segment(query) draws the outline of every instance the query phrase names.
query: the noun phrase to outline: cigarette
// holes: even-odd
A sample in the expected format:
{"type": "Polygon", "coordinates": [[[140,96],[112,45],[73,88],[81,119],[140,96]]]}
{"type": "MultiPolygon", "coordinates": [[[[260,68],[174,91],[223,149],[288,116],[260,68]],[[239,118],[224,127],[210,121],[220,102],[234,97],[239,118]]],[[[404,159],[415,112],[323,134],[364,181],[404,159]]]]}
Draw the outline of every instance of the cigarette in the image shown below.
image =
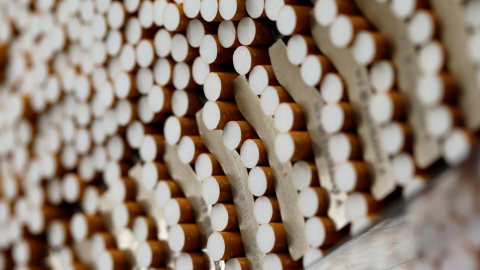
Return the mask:
{"type": "Polygon", "coordinates": [[[416,10],[423,8],[427,8],[428,6],[428,1],[420,0],[408,0],[404,1],[400,0],[392,0],[390,4],[390,7],[397,18],[403,20],[407,19],[413,15],[416,10]]]}
{"type": "Polygon", "coordinates": [[[280,213],[279,205],[276,197],[271,197],[261,196],[256,199],[254,204],[254,208],[253,210],[256,221],[260,224],[266,224],[270,223],[281,222],[282,220],[280,213]]]}
{"type": "Polygon", "coordinates": [[[262,166],[256,166],[250,170],[248,177],[248,186],[250,191],[253,195],[258,197],[268,195],[274,194],[275,190],[272,172],[270,167],[262,166]]]}
{"type": "Polygon", "coordinates": [[[381,143],[385,151],[389,154],[397,154],[403,151],[407,151],[411,150],[413,141],[413,136],[411,128],[408,124],[399,122],[392,122],[386,126],[382,128],[381,135],[381,143]]]}
{"type": "Polygon", "coordinates": [[[61,247],[70,242],[71,238],[70,232],[69,229],[69,224],[67,220],[56,220],[52,222],[51,222],[48,229],[47,234],[47,242],[50,247],[56,249],[61,247]]]}
{"type": "Polygon", "coordinates": [[[207,252],[210,258],[215,261],[223,260],[227,260],[233,257],[237,257],[245,255],[243,244],[240,232],[215,232],[209,236],[207,244],[207,252]]]}
{"type": "Polygon", "coordinates": [[[250,17],[255,19],[260,18],[265,18],[267,17],[265,11],[265,1],[247,0],[245,2],[246,11],[250,17]]]}
{"type": "Polygon", "coordinates": [[[240,155],[242,162],[244,166],[250,169],[258,165],[267,165],[268,161],[267,154],[264,145],[260,139],[247,139],[242,145],[240,149],[240,155]]]}
{"type": "Polygon", "coordinates": [[[292,172],[291,179],[292,177],[292,182],[296,189],[299,191],[303,190],[311,186],[319,186],[319,181],[318,174],[316,166],[314,162],[308,161],[299,160],[293,164],[292,168],[292,172]]]}
{"type": "Polygon", "coordinates": [[[303,257],[302,261],[303,265],[304,268],[309,266],[312,265],[317,262],[322,258],[324,257],[324,252],[322,249],[316,248],[309,248],[303,257]]]}
{"type": "MultiPolygon", "coordinates": [[[[245,257],[238,257],[236,258],[232,258],[227,261],[225,266],[227,270],[228,269],[233,269],[244,270],[248,270],[248,259],[245,257]]],[[[247,0],[247,4],[249,1],[250,0],[247,0]]]]}
{"type": "MultiPolygon", "coordinates": [[[[72,117],[68,117],[66,120],[65,118],[61,124],[63,138],[64,142],[73,142],[76,131],[76,126],[74,122],[73,121],[73,115],[72,117]]],[[[69,96],[68,98],[65,98],[65,103],[62,104],[65,106],[74,106],[76,105],[75,100],[69,99],[73,97],[69,96]]],[[[72,112],[73,114],[75,110],[73,107],[72,112]]]]}
{"type": "Polygon", "coordinates": [[[183,7],[181,4],[172,3],[168,3],[166,7],[165,8],[163,15],[164,15],[164,26],[168,31],[173,32],[182,32],[186,30],[188,23],[189,19],[187,17],[184,12],[183,7]]]}
{"type": "Polygon", "coordinates": [[[368,193],[355,192],[350,194],[349,195],[346,204],[346,208],[347,216],[349,220],[353,220],[368,216],[370,214],[376,213],[381,207],[381,203],[375,200],[372,195],[368,193]]]}
{"type": "Polygon", "coordinates": [[[414,177],[408,181],[405,185],[402,190],[402,197],[406,199],[410,199],[417,195],[427,187],[428,183],[428,178],[420,175],[414,177]]]}
{"type": "Polygon", "coordinates": [[[226,48],[222,46],[217,35],[205,35],[202,40],[200,47],[200,55],[205,62],[209,64],[216,63],[228,63],[231,61],[234,50],[231,48],[226,48]]]}
{"type": "Polygon", "coordinates": [[[442,103],[452,103],[455,99],[457,95],[458,91],[456,88],[455,79],[449,74],[443,73],[435,74],[420,76],[417,83],[416,91],[416,95],[421,104],[428,106],[432,106],[439,105],[442,103]]]}
{"type": "Polygon", "coordinates": [[[320,0],[315,3],[314,10],[314,15],[317,23],[323,26],[330,26],[334,21],[340,14],[353,15],[358,14],[359,12],[354,3],[349,0],[320,0]]]}
{"type": "Polygon", "coordinates": [[[234,67],[237,73],[244,75],[250,72],[253,67],[259,65],[266,65],[270,64],[269,54],[266,48],[259,47],[243,46],[239,46],[235,51],[233,55],[233,61],[234,67]]]}
{"type": "MultiPolygon", "coordinates": [[[[259,19],[255,20],[249,17],[245,17],[238,22],[237,36],[238,34],[238,39],[241,44],[246,46],[249,45],[257,46],[258,45],[267,45],[272,44],[275,40],[268,21],[259,19]]],[[[220,0],[225,1],[227,0],[220,0]]]]}
{"type": "Polygon", "coordinates": [[[164,58],[170,55],[172,47],[171,42],[172,44],[173,33],[170,32],[162,28],[162,29],[158,30],[155,35],[154,38],[155,52],[158,57],[160,57],[159,61],[164,58]]]}
{"type": "Polygon", "coordinates": [[[277,108],[274,115],[274,122],[276,127],[278,131],[283,132],[306,130],[304,119],[300,107],[295,103],[281,103],[277,108]]]}
{"type": "Polygon", "coordinates": [[[123,36],[121,32],[119,30],[111,29],[110,29],[106,37],[106,49],[107,53],[110,57],[114,57],[118,55],[120,51],[123,40],[123,36]]]}
{"type": "Polygon", "coordinates": [[[300,260],[294,261],[288,253],[270,253],[265,256],[263,263],[263,268],[264,270],[285,269],[298,269],[302,268],[302,264],[300,260]]]}
{"type": "MultiPolygon", "coordinates": [[[[114,90],[115,92],[113,83],[109,82],[104,82],[106,83],[103,83],[98,94],[100,106],[102,106],[104,110],[111,108],[116,104],[116,100],[114,90]]],[[[65,99],[69,100],[68,99],[67,96],[65,99]]]]}
{"type": "MultiPolygon", "coordinates": [[[[194,48],[199,48],[203,37],[207,34],[213,34],[217,32],[217,27],[216,23],[208,23],[204,21],[197,19],[192,19],[188,24],[186,31],[186,36],[189,44],[194,48]]],[[[187,11],[190,12],[189,10],[197,7],[191,6],[187,7],[185,2],[184,4],[184,10],[188,17],[187,11]]],[[[200,1],[198,1],[198,9],[200,6],[200,1]]],[[[220,40],[220,31],[218,31],[219,38],[220,40]]],[[[192,0],[195,1],[197,0],[192,0]]]]}
{"type": "Polygon", "coordinates": [[[334,46],[341,48],[345,48],[351,46],[356,36],[360,31],[364,30],[368,30],[371,28],[369,24],[365,18],[361,16],[353,15],[348,15],[340,14],[334,21],[330,28],[329,35],[330,39],[334,46]]]}
{"type": "Polygon", "coordinates": [[[294,65],[298,65],[302,64],[306,57],[311,54],[318,54],[320,53],[316,44],[312,37],[305,35],[297,34],[289,38],[287,45],[287,56],[290,62],[294,65]]]}
{"type": "Polygon", "coordinates": [[[108,9],[107,20],[108,24],[111,29],[115,29],[115,30],[120,28],[124,25],[125,19],[125,10],[123,4],[119,2],[115,2],[111,3],[108,9]]]}
{"type": "Polygon", "coordinates": [[[328,207],[330,203],[327,191],[321,187],[308,187],[300,192],[297,204],[300,211],[306,218],[317,216],[325,215],[327,213],[328,207]]]}
{"type": "Polygon", "coordinates": [[[456,165],[467,159],[470,155],[471,150],[474,143],[474,138],[471,132],[464,128],[455,128],[445,139],[443,143],[443,156],[447,163],[451,165],[456,165]]]}
{"type": "Polygon", "coordinates": [[[85,75],[82,74],[77,77],[75,84],[75,90],[74,88],[75,93],[74,93],[76,98],[82,102],[85,102],[90,101],[93,96],[93,92],[91,88],[91,83],[90,78],[89,78],[85,75]]]}
{"type": "Polygon", "coordinates": [[[164,208],[166,204],[170,198],[184,197],[184,195],[182,191],[175,181],[171,180],[160,180],[156,186],[155,185],[154,197],[154,201],[158,207],[163,208],[164,208]]]}
{"type": "Polygon", "coordinates": [[[148,96],[147,96],[142,95],[139,99],[137,105],[137,113],[138,117],[142,123],[146,124],[159,122],[164,121],[165,115],[160,113],[155,114],[148,104],[148,96]]]}
{"type": "Polygon", "coordinates": [[[165,265],[164,248],[162,242],[155,240],[150,240],[145,242],[140,243],[135,253],[135,258],[136,264],[140,267],[159,267],[165,265]]]}
{"type": "Polygon", "coordinates": [[[222,18],[225,20],[237,21],[240,20],[246,16],[246,10],[245,5],[246,5],[245,1],[237,0],[220,0],[219,3],[219,12],[222,18]]]}
{"type": "Polygon", "coordinates": [[[230,185],[226,176],[222,175],[214,175],[216,176],[211,176],[207,178],[203,181],[202,191],[202,195],[204,200],[207,204],[213,205],[217,203],[231,203],[233,199],[231,190],[230,185]]]}
{"type": "Polygon", "coordinates": [[[234,98],[233,87],[233,81],[237,76],[237,74],[228,72],[212,72],[206,77],[203,88],[205,95],[209,101],[223,100],[230,99],[234,98]]]}
{"type": "Polygon", "coordinates": [[[135,50],[135,47],[129,44],[124,44],[121,49],[119,57],[120,57],[121,70],[125,72],[134,72],[139,68],[136,64],[137,62],[135,50]]]}
{"type": "Polygon", "coordinates": [[[286,36],[290,36],[294,34],[304,34],[309,33],[309,15],[312,9],[311,7],[306,6],[302,6],[284,5],[280,10],[277,16],[276,25],[278,30],[281,34],[286,36]]]}
{"type": "MultiPolygon", "coordinates": [[[[63,197],[62,199],[61,183],[59,179],[56,178],[49,181],[48,180],[47,187],[47,197],[48,203],[54,206],[58,206],[62,201],[63,197]]],[[[3,187],[2,192],[6,198],[9,197],[5,195],[6,191],[6,187],[3,187]]],[[[5,186],[5,181],[3,180],[1,185],[5,186]]],[[[16,203],[22,202],[17,200],[16,203]]]]}
{"type": "Polygon", "coordinates": [[[341,102],[337,104],[328,104],[323,107],[322,112],[321,122],[323,127],[327,133],[332,134],[342,131],[352,131],[355,127],[355,118],[353,108],[351,104],[346,102],[341,102]]]}
{"type": "Polygon", "coordinates": [[[198,20],[197,19],[201,17],[200,16],[201,0],[184,0],[183,3],[183,10],[187,18],[198,20]]]}
{"type": "Polygon", "coordinates": [[[275,152],[277,157],[281,162],[294,161],[302,160],[311,158],[313,154],[312,152],[310,139],[309,135],[307,131],[291,131],[293,132],[279,134],[275,139],[275,152]]]}
{"type": "Polygon", "coordinates": [[[64,146],[61,153],[61,161],[62,167],[68,170],[75,168],[78,162],[78,156],[73,146],[69,145],[64,145],[64,146]]]}
{"type": "Polygon", "coordinates": [[[141,181],[145,188],[152,190],[155,185],[159,179],[171,179],[167,167],[164,163],[160,162],[146,162],[142,168],[142,172],[141,181]]]}
{"type": "Polygon", "coordinates": [[[171,54],[174,61],[179,62],[192,62],[195,58],[199,56],[199,52],[198,48],[195,48],[189,45],[186,36],[183,34],[178,33],[173,36],[172,43],[172,47],[171,54]]]}
{"type": "Polygon", "coordinates": [[[439,31],[439,20],[436,14],[428,10],[418,10],[408,22],[407,25],[407,31],[411,42],[415,45],[421,45],[426,43],[431,40],[438,35],[439,31]]]}
{"type": "Polygon", "coordinates": [[[170,249],[176,252],[185,251],[183,252],[191,251],[195,251],[201,249],[200,242],[199,233],[196,224],[177,224],[172,226],[169,230],[168,239],[168,244],[170,249]]]}
{"type": "Polygon", "coordinates": [[[220,14],[219,11],[219,1],[217,0],[202,0],[201,2],[200,13],[202,17],[205,21],[210,22],[214,21],[215,22],[222,21],[223,19],[220,14]]]}
{"type": "Polygon", "coordinates": [[[189,252],[187,253],[180,253],[180,254],[176,260],[175,264],[176,268],[181,269],[203,269],[205,266],[207,259],[204,253],[189,252]]]}
{"type": "Polygon", "coordinates": [[[335,167],[334,180],[339,189],[345,192],[351,192],[355,191],[364,190],[370,187],[370,178],[368,168],[368,164],[363,161],[350,161],[348,162],[343,162],[339,164],[335,167]]]}
{"type": "Polygon", "coordinates": [[[226,204],[218,203],[213,206],[211,212],[210,217],[212,222],[212,226],[215,231],[238,231],[238,224],[236,210],[234,204],[226,204]]]}
{"type": "Polygon", "coordinates": [[[119,126],[124,127],[136,119],[137,115],[137,108],[136,103],[132,102],[128,100],[120,100],[116,105],[115,110],[117,121],[119,125],[119,126]]]}
{"type": "Polygon", "coordinates": [[[275,86],[279,85],[271,65],[258,65],[253,68],[250,73],[248,78],[249,80],[249,84],[251,91],[257,95],[261,95],[264,89],[268,86],[275,86]]]}
{"type": "MultiPolygon", "coordinates": [[[[147,68],[153,65],[155,58],[154,45],[155,47],[154,40],[152,39],[142,39],[135,48],[136,57],[135,57],[138,65],[142,68],[147,68]]],[[[172,58],[173,56],[173,47],[175,39],[175,35],[172,41],[172,58]]]]}
{"type": "Polygon", "coordinates": [[[138,149],[140,146],[142,142],[145,135],[146,134],[150,134],[159,132],[159,131],[156,127],[147,125],[144,124],[139,121],[133,121],[133,122],[129,124],[126,130],[126,138],[128,143],[131,148],[138,149]]]}
{"type": "Polygon", "coordinates": [[[100,196],[105,192],[105,188],[97,186],[96,186],[91,185],[87,186],[84,192],[81,203],[82,209],[86,215],[92,215],[96,214],[99,208],[99,204],[100,196]]]}
{"type": "Polygon", "coordinates": [[[258,138],[256,132],[250,124],[246,121],[229,121],[223,129],[223,142],[226,148],[232,150],[238,150],[247,139],[254,139],[258,138]]]}
{"type": "Polygon", "coordinates": [[[92,257],[99,254],[101,252],[108,249],[114,249],[116,246],[116,240],[113,234],[107,231],[103,232],[98,232],[92,235],[89,245],[90,244],[91,255],[92,257]]]}
{"type": "Polygon", "coordinates": [[[128,161],[131,156],[131,153],[126,141],[119,135],[115,135],[115,136],[110,137],[107,143],[107,151],[111,160],[115,161],[116,162],[128,161]]]}
{"type": "Polygon", "coordinates": [[[181,137],[186,136],[194,136],[198,135],[198,130],[196,120],[193,118],[183,117],[171,116],[165,121],[164,128],[165,139],[168,144],[173,145],[177,144],[181,137]]]}
{"type": "Polygon", "coordinates": [[[446,105],[441,105],[428,109],[426,113],[426,125],[427,131],[432,137],[436,138],[440,138],[445,136],[452,130],[454,126],[460,125],[461,121],[461,114],[458,108],[446,105]]]}
{"type": "Polygon", "coordinates": [[[112,224],[114,228],[122,228],[131,227],[135,218],[139,216],[145,215],[143,209],[139,203],[135,202],[126,202],[118,205],[113,209],[112,214],[112,224]]]}
{"type": "MultiPolygon", "coordinates": [[[[52,179],[57,175],[61,175],[65,172],[61,166],[61,162],[59,156],[55,154],[51,153],[45,153],[40,156],[41,161],[40,161],[44,171],[43,173],[45,178],[52,179]]],[[[83,156],[80,161],[78,169],[79,175],[86,181],[91,181],[95,175],[92,174],[85,174],[85,170],[94,170],[93,166],[93,162],[91,156],[83,156]],[[86,167],[84,163],[88,163],[86,167]]],[[[19,162],[27,162],[25,160],[19,162]]],[[[22,153],[21,155],[27,155],[22,153]]],[[[21,167],[23,166],[18,166],[21,167]]]]}
{"type": "MultiPolygon", "coordinates": [[[[45,203],[46,199],[46,189],[42,186],[38,185],[34,185],[27,188],[25,188],[25,192],[24,196],[32,205],[33,206],[41,206],[45,203]]],[[[9,205],[11,209],[9,210],[12,210],[12,206],[11,202],[9,205]]]]}
{"type": "Polygon", "coordinates": [[[86,127],[91,121],[91,110],[89,105],[86,101],[81,103],[77,103],[75,111],[76,115],[75,119],[80,129],[86,127]]]}
{"type": "MultiPolygon", "coordinates": [[[[20,221],[25,222],[23,223],[27,222],[29,217],[28,212],[28,204],[27,199],[23,197],[20,197],[15,200],[14,207],[14,214],[16,218],[20,221]]],[[[2,184],[5,186],[6,182],[3,178],[2,184]]],[[[4,219],[7,220],[6,216],[4,219]]],[[[5,212],[9,213],[8,211],[5,212]]],[[[5,193],[4,190],[3,193],[5,193]]]]}
{"type": "MultiPolygon", "coordinates": [[[[193,76],[192,72],[193,72],[192,68],[189,64],[182,62],[178,63],[176,63],[173,70],[173,84],[175,88],[179,89],[188,90],[192,90],[198,87],[193,78],[193,76]]],[[[174,104],[176,103],[172,101],[174,104]]]]}
{"type": "Polygon", "coordinates": [[[303,62],[301,66],[301,75],[303,80],[306,84],[311,86],[315,86],[321,83],[326,74],[335,70],[329,60],[323,55],[308,55],[303,62]]]}
{"type": "Polygon", "coordinates": [[[212,154],[208,153],[201,153],[197,158],[195,162],[195,171],[198,178],[202,181],[208,177],[214,175],[218,175],[223,174],[223,170],[220,165],[216,159],[212,154]]]}
{"type": "Polygon", "coordinates": [[[132,228],[133,234],[136,240],[142,242],[142,241],[153,240],[157,239],[157,228],[155,220],[151,217],[145,216],[137,216],[132,224],[132,228]]]}
{"type": "Polygon", "coordinates": [[[392,172],[395,179],[398,185],[403,186],[408,181],[414,177],[418,173],[422,172],[416,167],[416,163],[412,155],[408,153],[404,152],[396,155],[392,158],[392,172]]]}
{"type": "Polygon", "coordinates": [[[388,57],[389,51],[388,44],[384,37],[381,33],[372,31],[360,31],[356,36],[352,46],[352,51],[354,57],[358,64],[365,65],[369,65],[383,58],[388,57]]]}
{"type": "Polygon", "coordinates": [[[197,93],[193,91],[175,90],[172,96],[172,111],[175,116],[192,116],[200,109],[202,104],[199,101],[197,93]]]}
{"type": "Polygon", "coordinates": [[[107,186],[114,181],[117,180],[123,176],[128,174],[128,172],[131,168],[131,165],[129,164],[112,161],[109,161],[105,167],[103,173],[103,177],[104,181],[107,185],[107,186]]]}
{"type": "Polygon", "coordinates": [[[41,264],[43,259],[49,254],[47,254],[48,250],[45,247],[45,243],[41,240],[37,238],[33,238],[31,239],[25,239],[14,244],[12,248],[12,258],[16,265],[41,264]]]}
{"type": "Polygon", "coordinates": [[[346,161],[352,159],[357,159],[361,158],[362,154],[361,142],[357,134],[345,133],[341,132],[331,136],[328,140],[328,151],[333,161],[337,163],[346,161]]]}
{"type": "Polygon", "coordinates": [[[107,151],[106,151],[104,146],[102,145],[97,145],[93,150],[92,156],[93,158],[94,164],[96,171],[100,173],[103,172],[104,168],[106,167],[107,159],[107,151]]]}
{"type": "Polygon", "coordinates": [[[202,153],[208,152],[200,136],[184,136],[179,140],[177,151],[180,161],[185,164],[191,164],[195,163],[196,158],[202,153]]]}
{"type": "Polygon", "coordinates": [[[279,86],[267,86],[263,91],[260,97],[260,101],[261,107],[264,113],[268,116],[273,116],[280,103],[287,102],[292,102],[292,99],[288,93],[283,87],[279,86]]]}
{"type": "Polygon", "coordinates": [[[171,88],[159,86],[155,85],[156,86],[151,87],[148,93],[148,104],[151,109],[154,113],[167,113],[172,112],[172,95],[174,91],[171,88]]]}
{"type": "Polygon", "coordinates": [[[95,261],[96,269],[105,269],[120,270],[124,270],[128,269],[130,265],[129,264],[127,260],[127,258],[123,252],[123,251],[116,249],[108,249],[103,251],[99,254],[97,254],[96,263],[95,261]]]}
{"type": "Polygon", "coordinates": [[[85,182],[80,179],[78,175],[72,173],[68,173],[70,174],[65,175],[62,180],[62,191],[63,197],[66,202],[71,203],[78,202],[83,195],[86,186],[85,182]]]}
{"type": "Polygon", "coordinates": [[[69,230],[71,234],[74,241],[76,242],[80,242],[90,237],[95,233],[105,231],[105,227],[103,219],[100,215],[85,215],[80,212],[76,212],[78,213],[74,214],[71,220],[69,230]]]}
{"type": "Polygon", "coordinates": [[[257,231],[256,238],[257,245],[260,251],[267,253],[273,253],[287,251],[288,247],[284,228],[283,223],[272,223],[268,224],[262,224],[257,231]]]}
{"type": "MultiPolygon", "coordinates": [[[[59,101],[63,99],[64,95],[60,88],[60,84],[59,80],[62,79],[57,75],[51,75],[48,80],[46,88],[46,92],[47,98],[50,103],[50,104],[54,104],[59,103],[59,101]]],[[[94,81],[93,85],[96,90],[95,86],[96,86],[94,81]]],[[[104,46],[103,43],[102,46],[104,46]]]]}
{"type": "Polygon", "coordinates": [[[124,7],[126,11],[126,12],[131,13],[136,13],[139,8],[140,5],[140,1],[136,0],[124,0],[124,7]]]}
{"type": "Polygon", "coordinates": [[[418,50],[417,59],[420,70],[425,74],[436,74],[441,72],[446,66],[446,49],[444,45],[440,42],[435,40],[432,40],[423,46],[418,50]]]}
{"type": "Polygon", "coordinates": [[[142,160],[148,162],[156,160],[161,160],[163,159],[164,149],[165,137],[162,135],[146,135],[144,137],[141,145],[139,151],[140,156],[142,160]]]}
{"type": "Polygon", "coordinates": [[[219,23],[217,34],[218,34],[218,39],[221,45],[225,48],[236,48],[241,45],[238,39],[237,31],[238,23],[239,22],[234,22],[227,20],[225,20],[219,23]]]}
{"type": "Polygon", "coordinates": [[[219,129],[223,129],[227,122],[239,120],[243,120],[243,116],[238,109],[234,102],[216,101],[209,101],[204,105],[202,115],[202,119],[206,127],[210,130],[219,129]]]}
{"type": "Polygon", "coordinates": [[[191,205],[187,198],[171,198],[166,202],[164,210],[164,216],[166,221],[168,225],[172,225],[180,223],[190,223],[194,222],[195,218],[191,205]]]}
{"type": "Polygon", "coordinates": [[[374,90],[378,93],[386,92],[391,90],[395,87],[396,83],[395,69],[392,62],[386,60],[382,60],[373,64],[370,70],[370,74],[369,75],[370,79],[370,83],[371,83],[374,90]]]}
{"type": "Polygon", "coordinates": [[[144,67],[137,70],[135,76],[135,86],[137,90],[140,94],[148,94],[153,85],[153,83],[154,77],[152,68],[148,67],[144,67]]]}
{"type": "Polygon", "coordinates": [[[152,27],[154,18],[153,5],[153,1],[142,1],[139,8],[138,13],[138,17],[140,21],[142,28],[147,29],[151,27],[152,27]]]}
{"type": "Polygon", "coordinates": [[[330,218],[324,217],[312,217],[307,220],[305,226],[305,234],[308,241],[311,247],[316,248],[330,246],[337,243],[338,241],[346,235],[345,231],[337,231],[334,223],[330,218]]]}

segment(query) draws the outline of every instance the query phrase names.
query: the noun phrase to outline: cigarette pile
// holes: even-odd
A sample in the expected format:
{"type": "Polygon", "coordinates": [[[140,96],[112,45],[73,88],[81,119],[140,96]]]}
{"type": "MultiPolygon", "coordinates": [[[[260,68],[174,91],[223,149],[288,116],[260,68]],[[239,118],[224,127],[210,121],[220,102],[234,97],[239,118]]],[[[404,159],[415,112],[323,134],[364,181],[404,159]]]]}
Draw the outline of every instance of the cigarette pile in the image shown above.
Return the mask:
{"type": "Polygon", "coordinates": [[[430,183],[433,170],[461,164],[471,155],[480,125],[480,0],[425,0],[79,0],[0,0],[0,269],[301,269],[325,256],[350,235],[358,234],[379,220],[387,206],[418,193],[430,183]]]}

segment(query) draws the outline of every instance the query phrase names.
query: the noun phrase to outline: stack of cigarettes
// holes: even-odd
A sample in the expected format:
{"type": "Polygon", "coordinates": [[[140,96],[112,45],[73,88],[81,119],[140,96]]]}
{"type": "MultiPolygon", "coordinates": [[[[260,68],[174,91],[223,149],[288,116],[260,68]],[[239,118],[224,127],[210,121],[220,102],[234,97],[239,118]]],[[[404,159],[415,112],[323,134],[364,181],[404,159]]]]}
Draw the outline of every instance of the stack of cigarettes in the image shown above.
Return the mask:
{"type": "Polygon", "coordinates": [[[299,269],[327,255],[348,233],[357,234],[382,217],[384,207],[403,196],[407,198],[428,185],[434,167],[460,164],[470,156],[480,124],[476,102],[480,102],[480,38],[479,1],[409,0],[145,0],[26,0],[16,1],[0,0],[0,269],[174,269],[299,269]],[[239,97],[245,89],[255,98],[249,106],[264,112],[253,120],[239,97]],[[306,87],[315,90],[310,103],[297,97],[306,87]],[[285,55],[275,55],[268,49],[285,42],[285,55]],[[278,65],[278,58],[288,59],[288,65],[278,65]],[[292,239],[298,230],[302,239],[292,239]],[[290,186],[295,196],[287,197],[290,186]],[[444,16],[450,8],[453,17],[444,16]]]}

